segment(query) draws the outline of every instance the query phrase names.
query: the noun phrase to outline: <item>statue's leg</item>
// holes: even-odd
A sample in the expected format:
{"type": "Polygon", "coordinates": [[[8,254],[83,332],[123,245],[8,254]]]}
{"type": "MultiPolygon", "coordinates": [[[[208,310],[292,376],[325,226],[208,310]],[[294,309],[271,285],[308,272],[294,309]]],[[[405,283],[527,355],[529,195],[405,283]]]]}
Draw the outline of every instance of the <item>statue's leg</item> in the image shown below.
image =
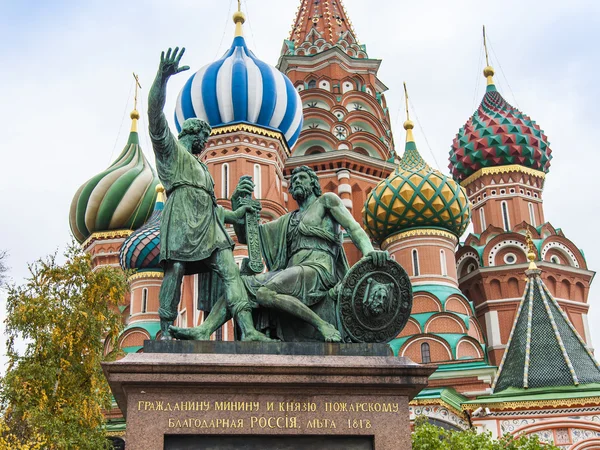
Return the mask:
{"type": "Polygon", "coordinates": [[[225,295],[228,308],[232,315],[236,318],[236,322],[240,327],[242,334],[241,340],[246,341],[272,341],[272,339],[257,331],[254,327],[253,318],[251,313],[252,305],[248,298],[247,292],[241,279],[238,267],[235,262],[232,251],[227,249],[218,251],[213,256],[211,262],[213,268],[221,278],[225,286],[225,295]]]}
{"type": "Polygon", "coordinates": [[[209,315],[200,326],[189,328],[181,328],[170,325],[169,329],[174,338],[185,340],[209,340],[211,335],[229,320],[227,309],[226,299],[222,296],[213,307],[209,315]]]}
{"type": "Polygon", "coordinates": [[[177,317],[178,307],[180,301],[182,280],[185,272],[185,263],[177,261],[167,261],[164,270],[164,276],[159,295],[159,300],[160,306],[158,311],[161,325],[161,340],[168,340],[172,339],[169,329],[169,327],[177,317]]]}
{"type": "Polygon", "coordinates": [[[290,295],[280,294],[266,286],[260,288],[257,292],[256,300],[261,306],[278,309],[299,318],[315,327],[322,335],[326,342],[341,342],[341,336],[338,330],[332,325],[322,319],[307,306],[298,299],[290,295]]]}

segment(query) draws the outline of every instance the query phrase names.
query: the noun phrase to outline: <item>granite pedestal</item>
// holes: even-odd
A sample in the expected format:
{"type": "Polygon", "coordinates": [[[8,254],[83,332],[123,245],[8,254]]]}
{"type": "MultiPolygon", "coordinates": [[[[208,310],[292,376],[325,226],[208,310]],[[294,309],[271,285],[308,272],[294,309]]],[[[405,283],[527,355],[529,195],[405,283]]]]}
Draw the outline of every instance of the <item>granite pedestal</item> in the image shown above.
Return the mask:
{"type": "Polygon", "coordinates": [[[428,377],[437,367],[418,365],[407,359],[392,356],[387,345],[367,344],[196,342],[157,342],[147,341],[144,353],[127,355],[123,360],[102,364],[116,401],[127,419],[126,448],[130,450],[262,449],[293,450],[406,450],[411,449],[408,408],[408,401],[427,385],[428,377]]]}

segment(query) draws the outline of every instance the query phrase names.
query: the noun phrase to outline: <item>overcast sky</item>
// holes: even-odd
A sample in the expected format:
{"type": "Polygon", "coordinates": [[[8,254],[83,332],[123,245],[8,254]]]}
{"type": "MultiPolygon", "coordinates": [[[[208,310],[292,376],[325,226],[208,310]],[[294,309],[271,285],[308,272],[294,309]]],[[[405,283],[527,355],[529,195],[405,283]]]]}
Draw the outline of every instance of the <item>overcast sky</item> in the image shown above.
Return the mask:
{"type": "MultiPolygon", "coordinates": [[[[68,213],[73,194],[82,183],[109,166],[126,143],[130,122],[128,115],[133,106],[133,71],[139,74],[142,87],[142,130],[146,129],[145,108],[147,92],[155,73],[161,49],[184,45],[187,50],[183,60],[192,70],[171,80],[166,110],[171,118],[176,96],[189,75],[218,57],[230,46],[233,36],[233,0],[146,0],[142,1],[0,0],[0,134],[1,138],[0,189],[2,204],[0,227],[0,249],[8,249],[12,280],[19,283],[27,273],[27,263],[64,247],[70,239],[68,213]]],[[[344,0],[345,5],[361,43],[366,44],[370,58],[383,59],[379,77],[389,88],[387,94],[397,146],[403,148],[402,80],[407,82],[415,115],[417,143],[426,161],[446,173],[451,140],[480,103],[485,87],[481,25],[486,24],[492,62],[496,70],[496,84],[504,97],[538,122],[549,137],[554,157],[544,192],[545,217],[585,252],[590,270],[600,269],[600,238],[595,234],[600,218],[597,196],[600,161],[598,141],[600,86],[598,82],[600,27],[600,3],[596,0],[514,0],[494,1],[460,0],[378,1],[344,0]]],[[[247,42],[259,58],[275,66],[283,41],[287,37],[300,0],[243,0],[243,8],[249,18],[245,28],[247,42]]],[[[590,290],[590,326],[595,346],[600,345],[600,284],[590,290]]],[[[142,133],[141,144],[150,160],[154,160],[147,135],[142,133]]],[[[0,293],[3,311],[6,294],[0,293]]]]}

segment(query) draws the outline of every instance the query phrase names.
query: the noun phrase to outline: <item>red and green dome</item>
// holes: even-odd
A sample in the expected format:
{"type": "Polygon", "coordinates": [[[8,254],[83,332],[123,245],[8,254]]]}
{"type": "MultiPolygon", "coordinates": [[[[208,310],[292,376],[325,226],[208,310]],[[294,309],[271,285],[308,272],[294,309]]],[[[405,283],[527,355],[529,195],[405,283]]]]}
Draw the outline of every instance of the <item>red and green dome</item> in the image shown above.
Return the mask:
{"type": "Polygon", "coordinates": [[[407,131],[407,139],[405,152],[396,170],[387,178],[383,180],[370,192],[363,209],[363,225],[368,234],[379,244],[392,235],[417,228],[430,228],[446,230],[460,237],[465,231],[470,221],[470,205],[464,189],[450,177],[429,166],[420,155],[412,136],[412,122],[408,121],[404,124],[407,131]]]}
{"type": "Polygon", "coordinates": [[[546,173],[550,170],[551,151],[547,137],[537,124],[528,116],[509,104],[499,93],[492,81],[493,69],[487,66],[484,73],[488,78],[488,84],[486,93],[479,107],[468,121],[459,131],[453,142],[449,160],[449,167],[455,180],[461,182],[482,168],[510,165],[519,165],[546,173]]]}

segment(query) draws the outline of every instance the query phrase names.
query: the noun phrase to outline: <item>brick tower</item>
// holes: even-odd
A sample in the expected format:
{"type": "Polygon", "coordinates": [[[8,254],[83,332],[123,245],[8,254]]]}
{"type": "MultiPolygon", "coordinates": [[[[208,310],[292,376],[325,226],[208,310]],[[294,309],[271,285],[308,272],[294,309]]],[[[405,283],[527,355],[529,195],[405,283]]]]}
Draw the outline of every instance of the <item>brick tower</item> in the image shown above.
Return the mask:
{"type": "MultiPolygon", "coordinates": [[[[304,110],[304,125],[293,153],[285,165],[285,174],[289,175],[294,168],[300,165],[307,165],[317,172],[324,191],[338,193],[357,221],[361,221],[361,210],[368,193],[383,178],[389,175],[394,166],[394,143],[391,130],[389,113],[384,94],[387,89],[377,76],[381,60],[369,59],[365,45],[359,44],[341,0],[302,0],[288,39],[284,43],[278,68],[288,76],[301,97],[304,110]]],[[[345,247],[351,264],[361,256],[352,244],[345,247]]],[[[295,204],[291,198],[286,206],[290,209],[295,209],[295,204]]]]}
{"type": "MultiPolygon", "coordinates": [[[[473,396],[486,392],[492,380],[493,368],[488,367],[483,333],[475,317],[473,304],[459,291],[454,255],[458,240],[470,222],[470,206],[464,189],[450,177],[430,167],[419,153],[413,135],[414,123],[408,119],[404,124],[406,135],[405,151],[395,171],[377,185],[369,195],[364,209],[363,222],[368,232],[409,274],[413,288],[413,306],[408,324],[390,345],[399,356],[407,356],[415,362],[439,364],[440,368],[430,379],[430,387],[440,390],[452,389],[453,395],[473,396]]],[[[406,95],[406,109],[408,118],[408,95],[406,95]]],[[[453,414],[459,421],[460,414],[453,414]]]]}
{"type": "Polygon", "coordinates": [[[502,357],[526,281],[522,275],[527,266],[525,232],[530,231],[539,254],[543,280],[578,331],[589,344],[590,338],[587,322],[587,300],[589,288],[594,273],[588,270],[583,254],[564,234],[545,220],[542,196],[545,179],[550,167],[551,152],[546,135],[532,119],[508,103],[497,90],[493,80],[494,70],[488,64],[484,71],[487,82],[486,92],[480,106],[459,132],[454,140],[450,154],[450,166],[454,179],[465,188],[473,207],[473,231],[456,253],[458,276],[461,290],[475,303],[477,317],[487,333],[488,349],[491,363],[499,365],[502,357]]]}

